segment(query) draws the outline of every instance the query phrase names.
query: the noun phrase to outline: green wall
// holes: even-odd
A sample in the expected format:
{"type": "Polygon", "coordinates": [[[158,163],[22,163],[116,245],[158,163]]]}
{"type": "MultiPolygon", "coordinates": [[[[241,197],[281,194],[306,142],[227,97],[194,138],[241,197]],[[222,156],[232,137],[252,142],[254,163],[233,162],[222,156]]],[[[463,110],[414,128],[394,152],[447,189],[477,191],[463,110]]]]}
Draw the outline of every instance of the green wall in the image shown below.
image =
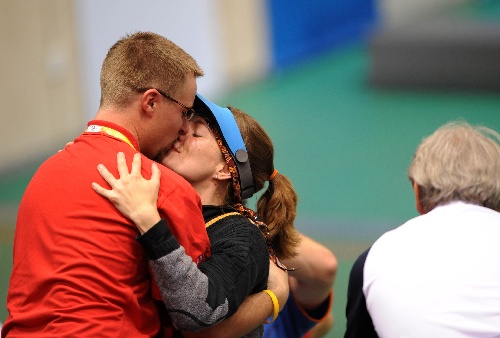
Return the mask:
{"type": "MultiPolygon", "coordinates": [[[[336,293],[334,308],[336,324],[329,337],[342,337],[345,326],[344,310],[348,274],[355,257],[383,232],[416,215],[409,182],[406,177],[406,170],[415,148],[422,138],[444,123],[455,119],[464,119],[474,124],[484,124],[500,131],[500,97],[498,93],[451,91],[392,91],[370,88],[366,81],[369,68],[368,52],[363,45],[354,45],[330,53],[284,73],[275,74],[264,81],[235,91],[224,97],[213,98],[218,104],[235,106],[254,116],[268,131],[274,142],[277,169],[292,180],[300,198],[297,228],[328,246],[339,257],[339,272],[335,287],[336,293]]],[[[24,189],[38,164],[36,163],[0,177],[0,275],[0,303],[4,305],[11,265],[12,232],[13,226],[12,217],[24,189]]],[[[0,321],[4,320],[7,314],[5,307],[0,306],[0,321]]]]}
{"type": "Polygon", "coordinates": [[[275,167],[291,179],[299,195],[299,209],[297,226],[300,230],[325,244],[337,255],[340,264],[335,289],[334,315],[336,323],[329,337],[342,337],[345,329],[345,309],[348,275],[355,257],[382,233],[417,215],[410,186],[406,172],[416,147],[422,139],[441,125],[452,120],[463,119],[472,124],[483,124],[500,131],[500,94],[496,93],[464,91],[380,90],[368,87],[369,55],[364,46],[354,45],[339,51],[332,52],[286,73],[276,74],[265,81],[236,91],[227,96],[215,100],[218,104],[235,106],[254,116],[265,128],[273,140],[275,148],[275,167]]]}

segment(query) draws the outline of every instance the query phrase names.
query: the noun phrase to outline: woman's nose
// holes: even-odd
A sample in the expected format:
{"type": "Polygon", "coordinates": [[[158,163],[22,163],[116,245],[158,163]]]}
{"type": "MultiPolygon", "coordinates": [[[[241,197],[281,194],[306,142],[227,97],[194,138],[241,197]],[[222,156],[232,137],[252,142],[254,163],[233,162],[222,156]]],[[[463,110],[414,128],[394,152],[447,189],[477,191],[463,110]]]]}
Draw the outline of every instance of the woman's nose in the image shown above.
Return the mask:
{"type": "Polygon", "coordinates": [[[178,136],[178,142],[183,143],[187,136],[187,133],[182,130],[180,130],[178,136]]]}

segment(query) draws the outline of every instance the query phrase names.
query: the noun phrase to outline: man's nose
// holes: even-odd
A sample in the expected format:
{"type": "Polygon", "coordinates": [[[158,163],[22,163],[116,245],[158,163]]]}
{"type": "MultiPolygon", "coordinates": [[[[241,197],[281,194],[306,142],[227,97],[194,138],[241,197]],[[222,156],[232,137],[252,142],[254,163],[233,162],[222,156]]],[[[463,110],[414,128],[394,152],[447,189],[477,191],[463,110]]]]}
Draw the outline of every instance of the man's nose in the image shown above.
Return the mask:
{"type": "Polygon", "coordinates": [[[185,135],[184,136],[188,133],[189,129],[189,120],[188,122],[187,118],[183,118],[183,122],[179,131],[179,136],[185,135]]]}

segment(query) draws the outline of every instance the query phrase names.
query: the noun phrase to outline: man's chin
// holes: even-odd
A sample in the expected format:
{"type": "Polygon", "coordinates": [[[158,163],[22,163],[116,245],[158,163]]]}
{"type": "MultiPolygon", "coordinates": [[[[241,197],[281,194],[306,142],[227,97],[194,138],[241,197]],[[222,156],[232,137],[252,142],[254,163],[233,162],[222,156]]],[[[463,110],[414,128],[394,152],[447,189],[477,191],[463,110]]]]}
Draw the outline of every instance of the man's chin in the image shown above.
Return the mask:
{"type": "Polygon", "coordinates": [[[162,163],[163,160],[166,156],[170,149],[165,148],[156,155],[153,159],[155,162],[162,163]]]}

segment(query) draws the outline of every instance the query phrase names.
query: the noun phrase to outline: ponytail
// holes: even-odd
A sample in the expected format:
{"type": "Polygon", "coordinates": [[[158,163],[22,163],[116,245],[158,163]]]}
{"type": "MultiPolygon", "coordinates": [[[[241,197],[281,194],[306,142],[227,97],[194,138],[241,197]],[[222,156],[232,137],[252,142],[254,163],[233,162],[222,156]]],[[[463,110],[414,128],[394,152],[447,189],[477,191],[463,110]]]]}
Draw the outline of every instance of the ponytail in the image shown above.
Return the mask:
{"type": "Polygon", "coordinates": [[[269,136],[259,123],[249,115],[233,107],[228,107],[233,114],[240,130],[247,149],[254,182],[255,191],[258,192],[264,188],[266,181],[269,181],[268,187],[259,199],[257,203],[257,214],[262,217],[268,228],[270,233],[270,242],[277,256],[281,259],[291,258],[296,255],[296,249],[300,241],[300,237],[294,227],[298,198],[290,180],[284,175],[278,172],[274,168],[274,148],[271,140],[269,136]]]}
{"type": "Polygon", "coordinates": [[[296,248],[300,241],[298,234],[294,227],[298,198],[291,182],[284,174],[277,173],[273,179],[269,181],[269,186],[259,199],[257,203],[257,212],[264,220],[270,231],[270,235],[271,243],[278,257],[282,259],[290,258],[296,255],[296,248]]]}

